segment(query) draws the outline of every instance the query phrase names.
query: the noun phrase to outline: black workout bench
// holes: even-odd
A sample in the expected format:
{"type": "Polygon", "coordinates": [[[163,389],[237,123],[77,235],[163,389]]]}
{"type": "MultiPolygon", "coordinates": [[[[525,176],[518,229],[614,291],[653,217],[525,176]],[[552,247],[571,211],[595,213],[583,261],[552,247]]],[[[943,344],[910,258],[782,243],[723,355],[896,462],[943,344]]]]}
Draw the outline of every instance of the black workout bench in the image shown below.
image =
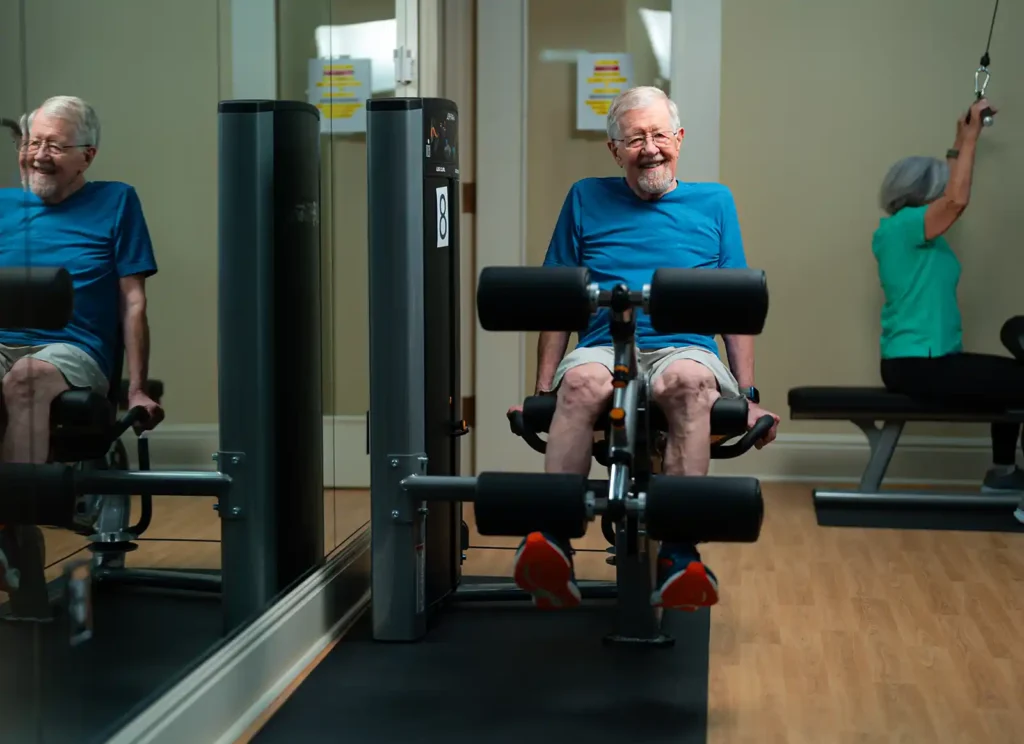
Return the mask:
{"type": "Polygon", "coordinates": [[[908,422],[940,422],[984,423],[1005,422],[1024,423],[1024,411],[970,407],[955,407],[922,402],[904,395],[892,393],[881,387],[834,387],[812,386],[792,388],[788,395],[791,420],[843,420],[852,422],[866,435],[870,448],[870,455],[857,490],[814,490],[813,496],[816,509],[829,508],[881,510],[938,510],[956,512],[1004,512],[1009,524],[1013,522],[1012,512],[1022,494],[975,493],[966,494],[901,490],[883,492],[882,483],[904,427],[908,422]]]}

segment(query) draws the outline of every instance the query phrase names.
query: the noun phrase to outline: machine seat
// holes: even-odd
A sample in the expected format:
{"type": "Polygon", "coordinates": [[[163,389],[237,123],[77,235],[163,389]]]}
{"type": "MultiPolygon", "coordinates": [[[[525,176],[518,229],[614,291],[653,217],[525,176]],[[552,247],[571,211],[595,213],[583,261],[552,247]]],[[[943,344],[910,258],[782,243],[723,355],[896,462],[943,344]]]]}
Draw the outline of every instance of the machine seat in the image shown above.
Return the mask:
{"type": "MultiPolygon", "coordinates": [[[[117,411],[109,398],[86,390],[67,390],[55,399],[50,407],[51,447],[52,459],[57,462],[78,462],[104,458],[116,437],[115,430],[117,411]]],[[[162,397],[164,386],[160,380],[153,380],[147,386],[147,394],[158,403],[162,397]]],[[[127,409],[128,382],[124,381],[118,391],[119,409],[127,409]]]]}
{"type": "Polygon", "coordinates": [[[1006,420],[1024,420],[1024,411],[980,407],[963,404],[953,405],[920,401],[905,395],[889,392],[883,387],[804,386],[791,389],[787,395],[792,419],[829,420],[849,420],[866,419],[890,421],[959,421],[983,423],[1006,420]]]}

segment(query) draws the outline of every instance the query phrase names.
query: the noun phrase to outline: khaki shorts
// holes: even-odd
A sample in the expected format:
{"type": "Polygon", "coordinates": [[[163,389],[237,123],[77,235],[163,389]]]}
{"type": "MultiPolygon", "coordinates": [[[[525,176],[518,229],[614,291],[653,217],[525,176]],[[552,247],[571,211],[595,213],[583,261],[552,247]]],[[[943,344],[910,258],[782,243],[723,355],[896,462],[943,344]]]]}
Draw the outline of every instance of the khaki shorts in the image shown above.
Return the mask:
{"type": "MultiPolygon", "coordinates": [[[[701,347],[692,346],[688,347],[671,347],[649,351],[637,351],[638,374],[645,377],[649,387],[673,361],[688,360],[697,362],[710,369],[716,378],[721,396],[727,398],[737,398],[741,397],[738,383],[728,368],[718,356],[701,347]]],[[[578,347],[565,356],[556,371],[553,386],[556,390],[567,370],[588,363],[598,363],[613,371],[614,356],[612,347],[578,347]]]]}
{"type": "Polygon", "coordinates": [[[107,395],[109,383],[98,364],[87,352],[76,346],[64,342],[38,346],[6,346],[0,343],[0,377],[4,376],[18,360],[25,358],[30,358],[49,363],[59,370],[71,388],[88,389],[100,395],[107,395]]]}

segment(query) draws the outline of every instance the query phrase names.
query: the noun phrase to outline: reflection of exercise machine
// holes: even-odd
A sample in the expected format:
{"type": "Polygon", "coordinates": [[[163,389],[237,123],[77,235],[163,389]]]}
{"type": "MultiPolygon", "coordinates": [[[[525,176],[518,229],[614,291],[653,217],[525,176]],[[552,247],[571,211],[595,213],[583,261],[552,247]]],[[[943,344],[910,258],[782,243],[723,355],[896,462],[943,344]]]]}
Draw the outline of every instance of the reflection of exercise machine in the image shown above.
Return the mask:
{"type": "Polygon", "coordinates": [[[0,118],[0,127],[8,129],[12,138],[15,142],[20,141],[22,134],[20,125],[18,121],[12,119],[0,118]]]}
{"type": "MultiPolygon", "coordinates": [[[[310,737],[329,737],[341,717],[352,740],[411,741],[442,725],[448,738],[481,741],[493,737],[495,721],[501,721],[503,741],[538,733],[562,738],[569,718],[576,733],[596,741],[595,732],[635,738],[636,726],[620,730],[598,711],[650,699],[656,708],[645,717],[646,730],[701,726],[706,712],[709,612],[667,613],[663,624],[649,602],[651,540],[664,537],[746,541],[757,539],[763,514],[759,482],[752,478],[674,478],[651,474],[650,439],[659,420],[639,379],[627,372],[609,410],[608,481],[590,481],[583,476],[488,472],[475,477],[460,477],[458,442],[467,429],[460,410],[459,353],[459,241],[454,228],[438,246],[439,224],[458,213],[454,201],[442,212],[440,195],[457,195],[457,163],[440,175],[418,144],[431,116],[440,110],[458,114],[453,103],[433,98],[368,102],[368,161],[370,324],[371,609],[307,679],[261,734],[268,742],[283,741],[300,728],[310,737]],[[582,590],[593,598],[570,612],[545,612],[531,608],[511,581],[463,574],[469,535],[460,533],[462,503],[472,502],[479,533],[519,537],[538,528],[578,538],[600,514],[615,531],[618,586],[582,581],[582,590]],[[603,652],[595,638],[609,631],[609,608],[614,617],[610,640],[665,647],[657,656],[603,652]],[[451,699],[457,699],[465,715],[451,716],[451,699]],[[614,675],[623,685],[593,684],[614,675]]],[[[582,327],[598,305],[613,308],[619,357],[629,358],[633,334],[630,317],[642,304],[662,326],[759,333],[766,311],[767,294],[761,272],[709,270],[659,272],[651,286],[595,292],[585,271],[525,268],[488,268],[481,272],[476,305],[481,326],[494,330],[582,327]]],[[[733,436],[746,428],[745,404],[728,401],[715,407],[715,430],[733,436]]],[[[528,400],[519,431],[525,438],[544,428],[542,406],[528,400]]],[[[512,551],[490,551],[511,561],[512,551]]]]}
{"type": "MultiPolygon", "coordinates": [[[[76,700],[76,716],[47,716],[43,739],[84,742],[115,723],[224,637],[258,616],[285,589],[323,560],[323,423],[321,399],[319,112],[303,102],[245,101],[220,105],[219,198],[218,316],[216,348],[190,347],[195,355],[217,354],[218,370],[219,442],[214,471],[147,470],[148,439],[139,439],[140,471],[130,471],[121,438],[141,412],[130,411],[118,421],[120,373],[115,373],[110,397],[72,390],[55,399],[50,411],[52,463],[36,465],[0,463],[0,523],[23,531],[44,524],[90,536],[90,545],[58,581],[17,591],[7,607],[9,618],[34,596],[37,602],[20,616],[37,618],[40,601],[48,611],[50,591],[66,600],[69,608],[38,629],[38,642],[26,644],[17,623],[0,623],[0,688],[24,686],[25,671],[46,665],[37,705],[44,710],[63,710],[68,699],[76,700]],[[166,568],[139,568],[153,542],[139,541],[140,534],[162,517],[147,507],[155,497],[216,497],[209,518],[219,521],[219,571],[166,568]],[[132,495],[142,494],[142,510],[135,520],[129,513],[132,495]]],[[[0,326],[60,330],[73,316],[73,283],[66,269],[0,268],[0,326]]],[[[4,732],[12,741],[40,737],[34,721],[24,722],[7,713],[4,732]]],[[[177,533],[172,554],[192,564],[203,542],[177,533]]],[[[25,551],[14,557],[23,577],[43,574],[38,551],[25,551]]]]}

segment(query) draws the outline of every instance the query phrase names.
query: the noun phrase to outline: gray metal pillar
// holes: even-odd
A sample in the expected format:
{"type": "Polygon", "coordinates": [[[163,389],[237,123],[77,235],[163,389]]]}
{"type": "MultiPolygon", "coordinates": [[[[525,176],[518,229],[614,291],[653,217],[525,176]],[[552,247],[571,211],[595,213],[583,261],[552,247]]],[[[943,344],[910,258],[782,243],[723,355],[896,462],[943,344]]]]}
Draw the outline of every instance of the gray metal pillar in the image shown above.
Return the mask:
{"type": "Polygon", "coordinates": [[[369,438],[371,465],[372,622],[375,640],[410,641],[422,637],[426,630],[424,515],[421,501],[408,498],[401,484],[405,477],[426,473],[423,244],[424,238],[424,139],[423,104],[421,99],[372,99],[367,102],[370,388],[369,438]]]}
{"type": "Polygon", "coordinates": [[[323,559],[323,511],[319,217],[319,112],[310,104],[287,101],[225,101],[219,105],[219,204],[218,329],[220,469],[233,477],[231,490],[218,506],[222,520],[222,583],[226,630],[231,630],[259,615],[282,589],[323,559]]]}

